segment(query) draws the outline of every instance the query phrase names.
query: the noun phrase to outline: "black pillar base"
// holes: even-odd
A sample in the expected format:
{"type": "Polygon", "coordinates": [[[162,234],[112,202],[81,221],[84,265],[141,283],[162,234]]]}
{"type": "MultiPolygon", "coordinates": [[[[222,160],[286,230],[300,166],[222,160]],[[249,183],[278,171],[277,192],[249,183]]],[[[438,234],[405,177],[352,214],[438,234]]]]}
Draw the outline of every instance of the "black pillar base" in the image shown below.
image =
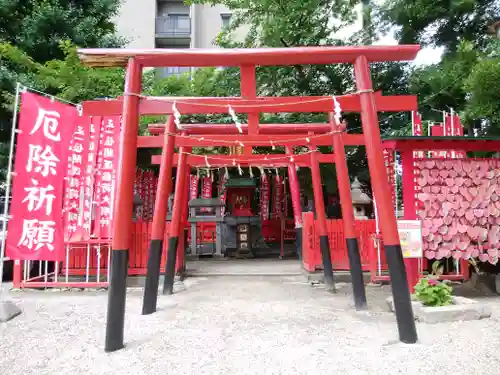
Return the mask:
{"type": "Polygon", "coordinates": [[[355,306],[357,310],[361,310],[366,309],[367,305],[365,286],[364,283],[362,267],[357,238],[346,238],[346,242],[352,282],[353,291],[355,306]]]}
{"type": "Polygon", "coordinates": [[[107,319],[106,327],[105,348],[105,352],[114,352],[124,347],[124,327],[125,313],[126,291],[126,283],[128,271],[128,250],[112,250],[111,265],[108,296],[107,319]]]}
{"type": "Polygon", "coordinates": [[[147,270],[144,293],[142,312],[142,315],[147,315],[156,312],[160,272],[163,240],[159,239],[152,239],[150,242],[147,270]]]}
{"type": "Polygon", "coordinates": [[[297,256],[299,260],[302,260],[302,227],[298,228],[295,228],[296,234],[296,246],[297,256]]]}
{"type": "Polygon", "coordinates": [[[330,250],[329,243],[327,235],[319,236],[320,244],[320,248],[322,257],[324,276],[324,280],[327,290],[331,292],[335,292],[335,284],[333,272],[333,268],[330,255],[330,250]]]}
{"type": "Polygon", "coordinates": [[[173,287],[175,276],[175,268],[176,262],[177,248],[179,237],[170,237],[168,241],[168,246],[167,259],[165,271],[164,283],[163,290],[163,294],[169,294],[169,295],[173,294],[173,287]]]}
{"type": "Polygon", "coordinates": [[[416,343],[418,339],[416,329],[410,294],[404,261],[400,245],[385,245],[386,260],[388,265],[389,271],[397,323],[399,334],[399,338],[401,342],[411,344],[416,343]]]}

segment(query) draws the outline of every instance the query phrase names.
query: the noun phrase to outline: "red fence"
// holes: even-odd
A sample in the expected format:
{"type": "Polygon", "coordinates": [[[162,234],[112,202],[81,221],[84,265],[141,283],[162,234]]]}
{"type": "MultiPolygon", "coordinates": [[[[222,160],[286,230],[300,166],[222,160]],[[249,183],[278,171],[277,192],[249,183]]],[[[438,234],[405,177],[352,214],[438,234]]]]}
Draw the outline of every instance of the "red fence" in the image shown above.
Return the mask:
{"type": "MultiPolygon", "coordinates": [[[[303,216],[304,220],[303,233],[303,265],[305,270],[312,272],[323,269],[321,255],[319,245],[319,235],[316,234],[316,227],[314,218],[312,213],[305,213],[303,216]]],[[[374,238],[376,227],[374,220],[358,220],[356,223],[356,230],[358,234],[359,248],[363,270],[368,271],[372,270],[374,266],[377,267],[378,258],[375,250],[374,253],[374,238]]],[[[349,264],[342,220],[327,220],[327,228],[330,247],[330,252],[334,270],[349,270],[349,264]]],[[[386,270],[385,254],[380,254],[381,258],[380,269],[386,270]]]]}
{"type": "MultiPolygon", "coordinates": [[[[31,287],[60,287],[91,288],[107,286],[109,276],[110,244],[108,240],[95,240],[84,243],[74,243],[67,245],[65,261],[58,263],[50,268],[46,262],[41,263],[34,267],[31,262],[25,262],[22,266],[18,264],[15,268],[14,288],[31,287]]],[[[132,225],[132,242],[129,254],[129,276],[142,276],[146,275],[149,243],[151,232],[151,222],[139,222],[132,225]]],[[[304,248],[303,252],[305,269],[311,272],[322,268],[318,237],[315,233],[314,221],[312,213],[305,213],[304,218],[304,248]]],[[[345,270],[349,268],[347,253],[341,220],[328,220],[328,228],[332,259],[336,270],[345,270]]],[[[357,221],[358,230],[360,234],[359,241],[363,267],[366,271],[370,269],[370,255],[373,251],[373,241],[372,236],[375,231],[375,224],[373,220],[357,221]]],[[[199,230],[199,240],[212,236],[212,228],[206,227],[207,231],[199,230]]],[[[166,248],[164,248],[161,265],[162,270],[165,266],[166,256],[166,248]]],[[[376,262],[377,258],[372,256],[372,260],[376,262]]],[[[168,234],[168,225],[165,233],[168,234]]]]}
{"type": "MultiPolygon", "coordinates": [[[[32,262],[15,262],[14,283],[14,288],[39,288],[48,287],[65,288],[69,287],[78,288],[90,288],[107,287],[109,276],[110,245],[109,241],[94,241],[86,243],[75,243],[67,246],[65,262],[53,264],[42,262],[34,266],[32,262]]],[[[375,220],[360,220],[356,222],[362,267],[364,271],[369,271],[372,281],[388,280],[388,276],[382,275],[387,269],[384,251],[378,251],[381,247],[375,239],[375,220]]],[[[151,230],[151,222],[133,223],[132,232],[132,242],[129,254],[129,275],[145,276],[147,268],[147,260],[151,230]]],[[[316,228],[313,213],[304,213],[303,243],[303,268],[309,272],[314,272],[322,269],[322,263],[319,245],[319,237],[316,233],[316,228]]],[[[349,265],[342,220],[327,220],[327,227],[333,265],[335,270],[349,270],[349,265]]],[[[458,274],[444,276],[444,278],[468,279],[467,269],[464,264],[464,270],[458,274]]],[[[165,266],[166,248],[164,248],[161,264],[163,270],[165,266]]],[[[423,272],[423,264],[419,264],[419,273],[423,272]]],[[[200,238],[207,237],[201,232],[200,238]]]]}

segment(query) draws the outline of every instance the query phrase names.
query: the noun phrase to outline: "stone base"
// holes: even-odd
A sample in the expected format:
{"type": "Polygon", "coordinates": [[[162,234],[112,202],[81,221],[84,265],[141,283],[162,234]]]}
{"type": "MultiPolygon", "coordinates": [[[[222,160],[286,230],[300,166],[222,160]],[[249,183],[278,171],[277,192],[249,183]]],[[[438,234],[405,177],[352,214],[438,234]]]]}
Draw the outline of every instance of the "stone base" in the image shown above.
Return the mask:
{"type": "MultiPolygon", "coordinates": [[[[323,271],[310,272],[302,268],[302,274],[306,281],[310,283],[324,283],[324,276],[323,271]]],[[[352,281],[351,276],[349,271],[334,271],[334,279],[336,283],[351,283],[352,281]]],[[[363,277],[365,284],[370,283],[370,274],[364,271],[363,277]]]]}
{"type": "Polygon", "coordinates": [[[16,317],[21,314],[22,310],[18,307],[12,302],[10,301],[0,301],[0,323],[2,322],[6,322],[16,317]]]}
{"type": "MultiPolygon", "coordinates": [[[[446,322],[478,320],[491,317],[492,311],[491,307],[487,305],[468,298],[460,297],[453,297],[453,304],[448,306],[430,307],[422,305],[413,295],[412,298],[412,303],[415,319],[420,322],[431,324],[446,322]]],[[[386,300],[392,312],[394,310],[393,299],[390,297],[386,300]]]]}

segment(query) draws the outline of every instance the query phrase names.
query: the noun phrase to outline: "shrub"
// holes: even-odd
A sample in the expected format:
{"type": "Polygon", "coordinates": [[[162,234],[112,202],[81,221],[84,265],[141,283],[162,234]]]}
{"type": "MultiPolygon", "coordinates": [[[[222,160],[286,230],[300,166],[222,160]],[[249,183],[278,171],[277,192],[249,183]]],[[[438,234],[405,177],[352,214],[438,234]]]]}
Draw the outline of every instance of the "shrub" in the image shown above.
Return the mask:
{"type": "Polygon", "coordinates": [[[452,289],[447,281],[441,282],[432,277],[428,277],[420,280],[418,284],[415,287],[415,294],[418,299],[423,305],[436,307],[439,306],[444,306],[452,304],[452,289]]]}

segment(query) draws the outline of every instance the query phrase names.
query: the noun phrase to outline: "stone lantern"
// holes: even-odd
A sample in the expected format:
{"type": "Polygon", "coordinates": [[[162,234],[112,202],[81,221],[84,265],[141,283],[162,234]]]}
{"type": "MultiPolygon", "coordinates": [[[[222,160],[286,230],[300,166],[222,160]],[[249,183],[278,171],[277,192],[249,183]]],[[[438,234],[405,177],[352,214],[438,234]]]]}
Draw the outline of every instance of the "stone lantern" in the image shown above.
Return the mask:
{"type": "Polygon", "coordinates": [[[372,202],[371,198],[367,194],[362,191],[362,185],[356,177],[351,186],[351,194],[354,211],[354,215],[356,220],[365,220],[369,218],[366,215],[366,210],[367,206],[371,204],[372,202]]]}

